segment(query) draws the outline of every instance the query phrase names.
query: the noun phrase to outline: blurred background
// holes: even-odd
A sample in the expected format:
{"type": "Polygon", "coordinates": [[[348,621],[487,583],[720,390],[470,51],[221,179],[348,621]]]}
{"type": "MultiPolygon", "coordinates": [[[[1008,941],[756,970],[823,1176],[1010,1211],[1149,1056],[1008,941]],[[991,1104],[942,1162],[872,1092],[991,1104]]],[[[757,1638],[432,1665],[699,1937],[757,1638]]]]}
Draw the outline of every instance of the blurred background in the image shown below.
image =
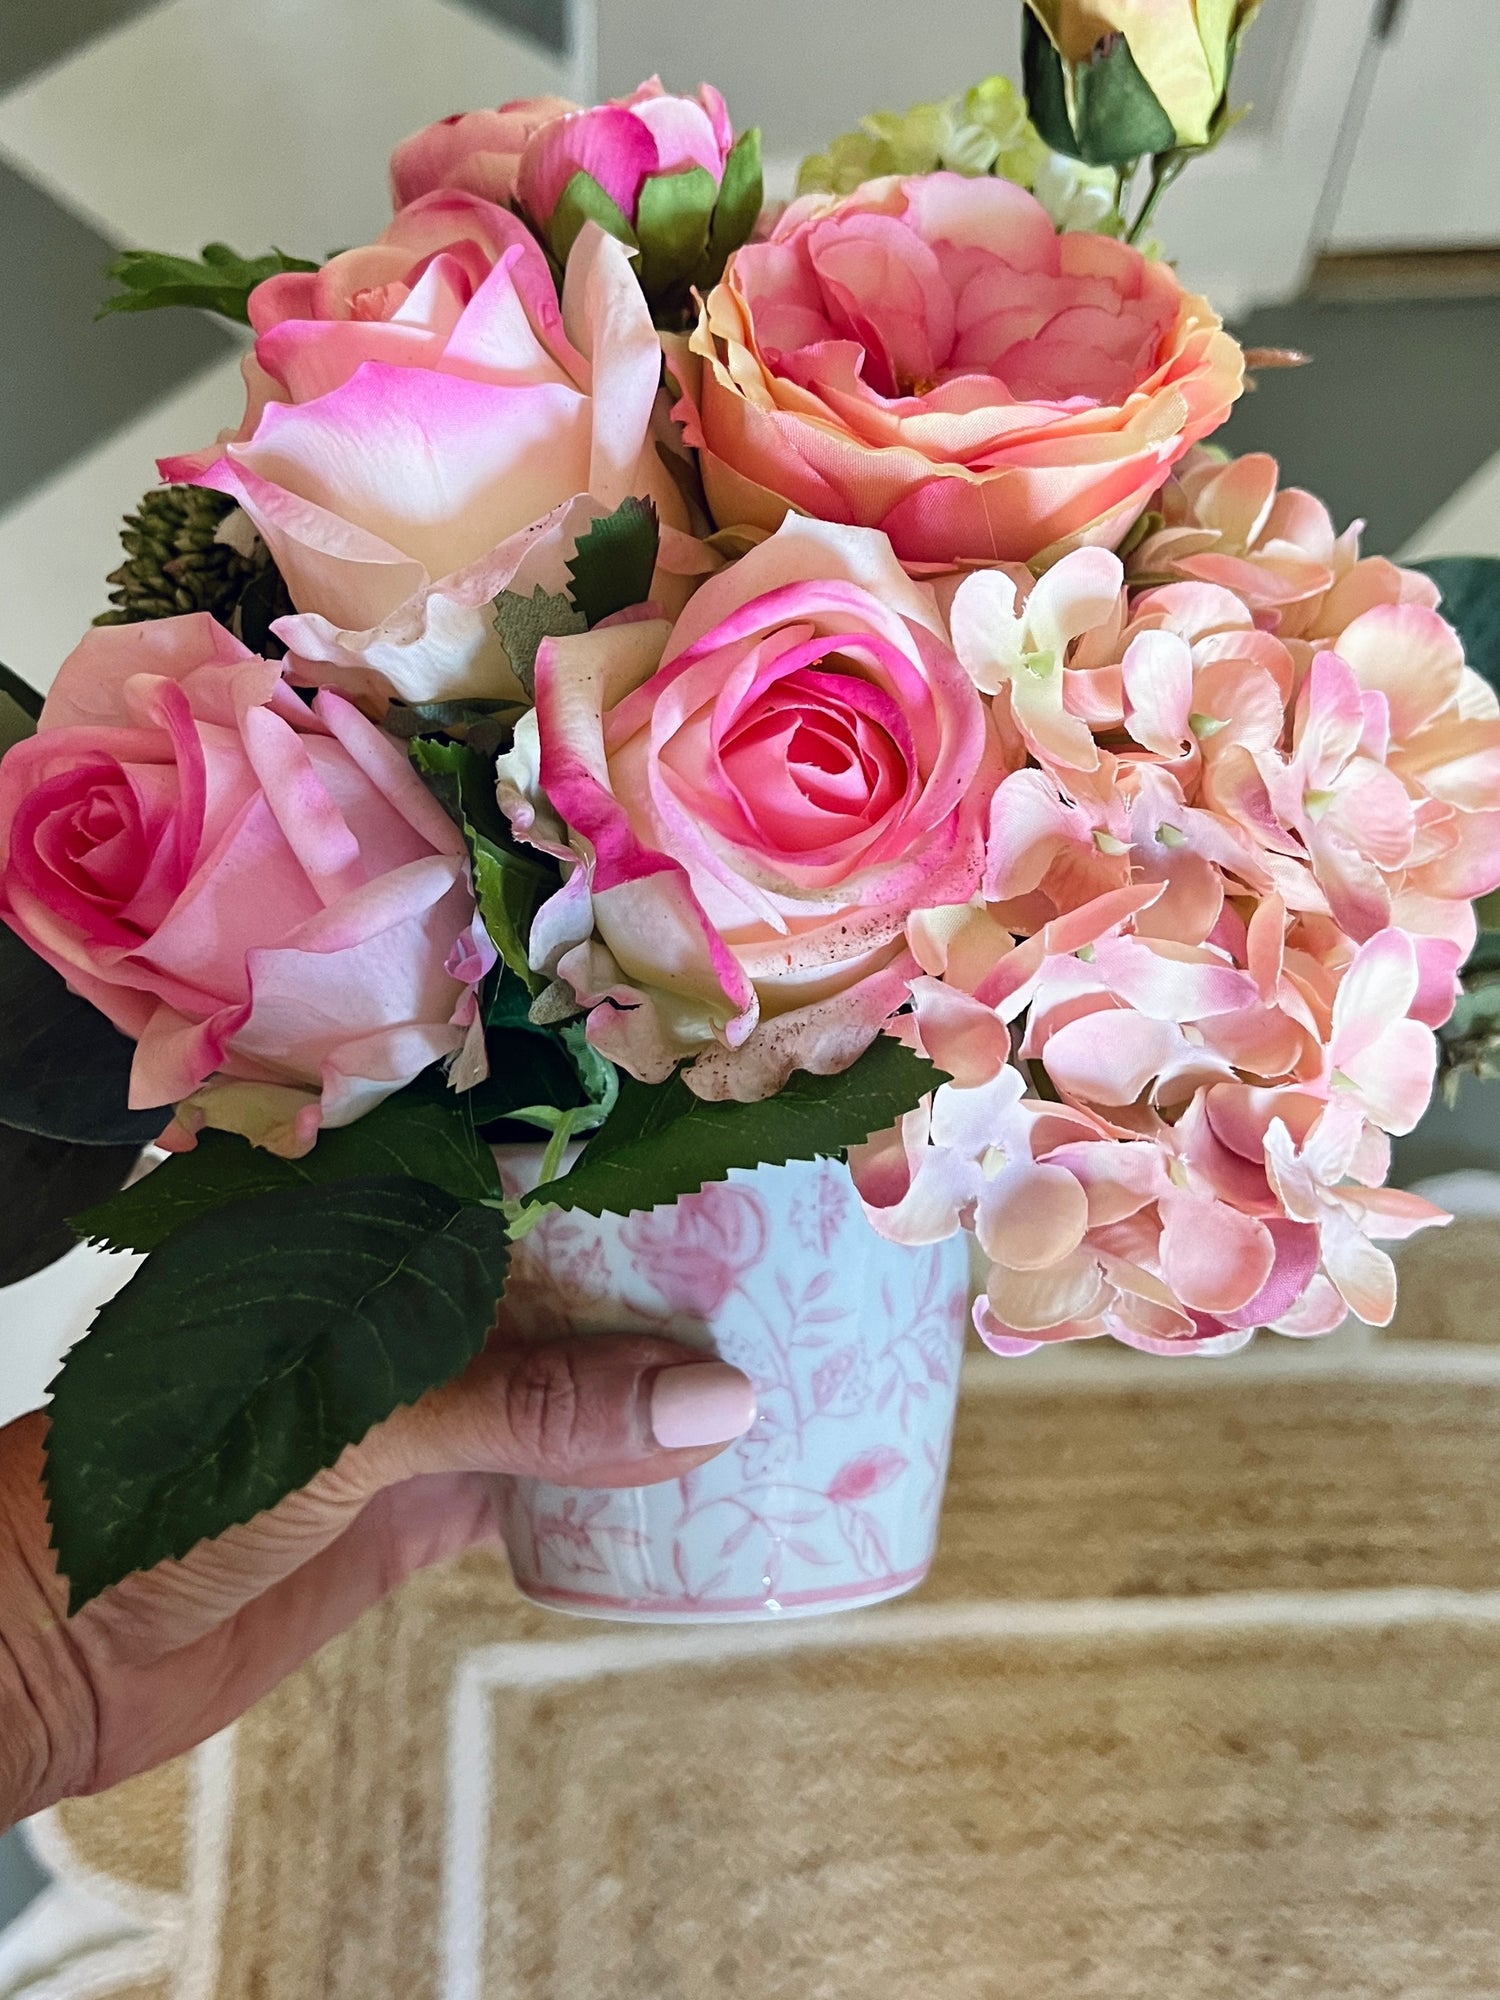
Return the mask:
{"type": "MultiPolygon", "coordinates": [[[[772,192],[790,193],[798,161],[869,111],[947,95],[998,69],[1017,78],[1020,7],[1012,0],[754,0],[35,0],[0,0],[0,233],[6,279],[0,433],[0,659],[42,687],[103,601],[120,517],[152,479],[156,454],[199,445],[237,411],[238,338],[221,323],[184,312],[92,322],[112,251],[133,244],[191,253],[215,237],[251,254],[271,245],[312,257],[368,238],[382,226],[385,158],[399,137],[454,109],[548,91],[586,100],[625,91],[668,59],[671,87],[718,83],[740,123],[762,123],[772,192]]],[[[1221,441],[1278,456],[1285,480],[1320,492],[1340,523],[1363,516],[1368,550],[1389,554],[1500,553],[1500,50],[1492,0],[1266,0],[1236,73],[1244,121],[1167,196],[1157,228],[1184,275],[1214,298],[1245,344],[1298,348],[1314,366],[1260,377],[1221,441]]],[[[84,1253],[3,1297],[0,1420],[34,1403],[95,1282],[84,1253]]],[[[1500,1163],[1497,1090],[1468,1085],[1455,1112],[1440,1107],[1401,1149],[1400,1178],[1500,1163]]],[[[0,1927],[35,1894],[43,1876],[13,1840],[0,1843],[0,1927]]]]}

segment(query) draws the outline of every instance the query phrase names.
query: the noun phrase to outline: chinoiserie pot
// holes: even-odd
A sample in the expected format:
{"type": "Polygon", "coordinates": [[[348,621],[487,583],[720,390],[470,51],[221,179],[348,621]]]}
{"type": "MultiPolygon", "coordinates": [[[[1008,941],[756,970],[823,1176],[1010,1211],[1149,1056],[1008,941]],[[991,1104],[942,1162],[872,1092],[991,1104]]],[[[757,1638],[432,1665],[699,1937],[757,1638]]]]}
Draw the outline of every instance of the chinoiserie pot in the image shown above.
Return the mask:
{"type": "MultiPolygon", "coordinates": [[[[758,1394],[759,1418],[744,1438],[683,1480],[621,1491],[566,1490],[533,1480],[507,1480],[501,1506],[516,1583],[535,1603],[583,1615],[644,1622],[740,1622],[855,1608],[899,1595],[922,1581],[934,1556],[968,1315],[968,1260],[965,1238],[918,1250],[887,1243],[869,1228],[845,1167],[823,1161],[744,1171],[665,1208],[623,1219],[552,1210],[515,1248],[506,1322],[534,1338],[620,1330],[664,1333],[716,1353],[751,1376],[758,1394]]],[[[534,1185],[538,1159],[519,1149],[500,1156],[512,1186],[534,1185]]]]}

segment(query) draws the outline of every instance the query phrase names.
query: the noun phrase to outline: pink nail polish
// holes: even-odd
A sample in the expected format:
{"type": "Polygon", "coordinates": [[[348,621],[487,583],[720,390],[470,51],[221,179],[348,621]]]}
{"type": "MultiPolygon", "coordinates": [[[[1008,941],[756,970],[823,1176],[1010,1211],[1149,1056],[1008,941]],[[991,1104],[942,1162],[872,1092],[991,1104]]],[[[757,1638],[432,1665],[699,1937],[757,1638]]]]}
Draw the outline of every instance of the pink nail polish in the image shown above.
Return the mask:
{"type": "Polygon", "coordinates": [[[651,1394],[651,1426],[657,1442],[666,1449],[688,1449],[727,1442],[744,1434],[756,1420],[757,1406],[753,1385],[741,1371],[718,1361],[667,1367],[657,1375],[651,1394]]]}

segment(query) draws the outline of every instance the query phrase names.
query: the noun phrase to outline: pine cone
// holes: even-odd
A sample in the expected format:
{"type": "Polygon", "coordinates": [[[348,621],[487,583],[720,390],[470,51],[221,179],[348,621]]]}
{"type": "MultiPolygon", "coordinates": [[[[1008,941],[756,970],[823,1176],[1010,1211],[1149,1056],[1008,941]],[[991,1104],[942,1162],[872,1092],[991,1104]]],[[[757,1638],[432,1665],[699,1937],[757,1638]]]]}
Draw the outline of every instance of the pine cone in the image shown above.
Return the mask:
{"type": "Polygon", "coordinates": [[[144,496],[135,512],[127,516],[120,536],[127,560],[108,577],[112,609],[96,617],[94,624],[115,625],[206,611],[253,649],[269,657],[282,657],[285,649],[268,630],[273,619],[292,612],[292,604],[263,544],[257,540],[250,556],[216,537],[223,522],[235,509],[235,501],[210,489],[183,484],[155,489],[144,496]]]}

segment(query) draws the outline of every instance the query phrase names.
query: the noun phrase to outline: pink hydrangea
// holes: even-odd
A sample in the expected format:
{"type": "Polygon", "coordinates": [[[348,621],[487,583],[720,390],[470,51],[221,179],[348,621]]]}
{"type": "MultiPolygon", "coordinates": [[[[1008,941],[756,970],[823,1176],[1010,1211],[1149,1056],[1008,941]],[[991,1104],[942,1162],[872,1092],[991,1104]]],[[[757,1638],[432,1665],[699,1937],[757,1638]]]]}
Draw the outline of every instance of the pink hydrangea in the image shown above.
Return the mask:
{"type": "Polygon", "coordinates": [[[951,1078],[918,1111],[853,1154],[854,1174],[875,1227],[898,1241],[929,1242],[970,1226],[991,1264],[975,1325],[999,1353],[1105,1334],[1154,1352],[1229,1351],[1264,1326],[1299,1337],[1328,1331],[1348,1313],[1384,1325],[1395,1308],[1394,1266],[1381,1244],[1446,1219],[1421,1199],[1386,1188],[1391,1136],[1411,1132],[1430,1100],[1437,1046],[1474,933],[1472,901],[1500,884],[1500,702],[1471,669],[1427,579],[1359,553],[1357,528],[1340,536],[1312,496],[1278,488],[1273,462],[1192,454],[1154,504],[1162,518],[1128,560],[1082,549],[1033,582],[1023,572],[988,570],[965,579],[950,603],[954,649],[991,706],[1012,764],[992,803],[984,882],[969,905],[915,913],[907,937],[921,970],[903,1032],[951,1078]]]}

